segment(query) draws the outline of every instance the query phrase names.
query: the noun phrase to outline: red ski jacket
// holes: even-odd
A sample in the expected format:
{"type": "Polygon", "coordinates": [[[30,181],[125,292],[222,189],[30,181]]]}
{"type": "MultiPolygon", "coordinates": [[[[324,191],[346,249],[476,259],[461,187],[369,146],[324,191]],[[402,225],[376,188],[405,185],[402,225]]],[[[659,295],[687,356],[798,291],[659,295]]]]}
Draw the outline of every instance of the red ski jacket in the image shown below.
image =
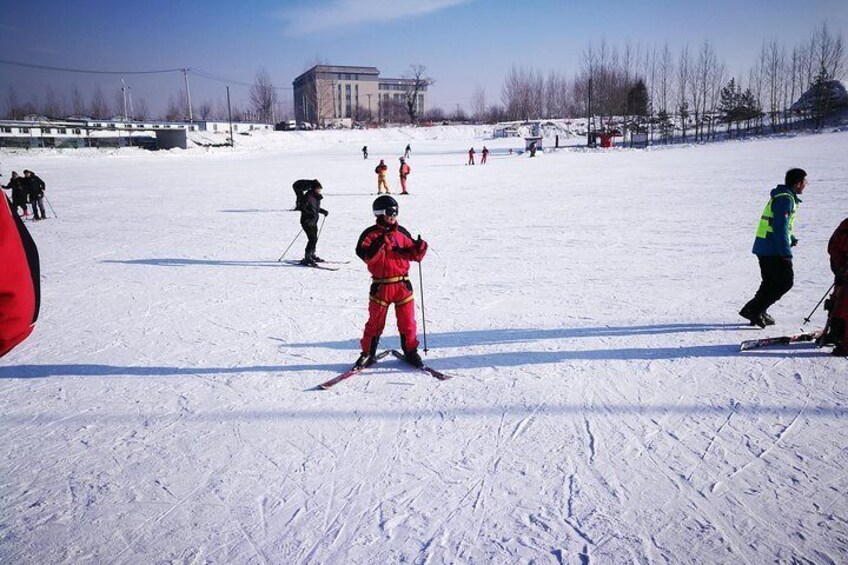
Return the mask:
{"type": "Polygon", "coordinates": [[[366,264],[373,278],[381,280],[396,277],[408,276],[410,260],[420,262],[424,257],[428,248],[426,241],[422,240],[414,240],[408,231],[398,224],[391,225],[382,223],[378,217],[377,223],[363,231],[359,238],[356,249],[356,253],[366,264]]]}
{"type": "Polygon", "coordinates": [[[40,305],[40,285],[38,253],[35,244],[17,214],[12,212],[8,200],[4,197],[0,197],[0,263],[0,343],[0,358],[30,335],[37,319],[40,305]]]}
{"type": "Polygon", "coordinates": [[[828,248],[830,259],[831,268],[836,276],[837,292],[838,299],[831,314],[842,319],[848,319],[848,284],[845,282],[848,277],[848,219],[844,219],[832,235],[829,241],[828,248]]]}

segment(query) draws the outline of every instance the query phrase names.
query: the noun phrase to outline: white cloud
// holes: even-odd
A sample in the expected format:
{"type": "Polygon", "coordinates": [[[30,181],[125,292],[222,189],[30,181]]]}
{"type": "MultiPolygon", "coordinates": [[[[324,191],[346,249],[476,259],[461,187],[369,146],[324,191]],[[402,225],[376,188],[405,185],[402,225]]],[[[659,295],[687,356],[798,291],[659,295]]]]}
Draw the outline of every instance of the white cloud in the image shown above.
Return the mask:
{"type": "Polygon", "coordinates": [[[286,21],[285,34],[290,35],[302,35],[318,31],[342,27],[350,27],[377,22],[383,24],[389,21],[416,17],[466,3],[472,0],[332,0],[323,4],[315,3],[307,7],[292,9],[279,13],[278,17],[286,21]]]}

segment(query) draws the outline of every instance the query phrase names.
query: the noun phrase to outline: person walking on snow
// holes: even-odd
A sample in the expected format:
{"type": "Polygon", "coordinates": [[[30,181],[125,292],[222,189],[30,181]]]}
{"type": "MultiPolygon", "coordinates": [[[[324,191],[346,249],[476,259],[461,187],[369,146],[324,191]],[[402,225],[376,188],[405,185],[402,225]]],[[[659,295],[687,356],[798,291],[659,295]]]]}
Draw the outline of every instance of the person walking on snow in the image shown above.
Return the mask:
{"type": "Polygon", "coordinates": [[[750,321],[751,325],[756,325],[763,328],[776,322],[766,311],[792,288],[794,282],[793,255],[791,248],[797,244],[798,240],[793,233],[794,224],[797,208],[801,201],[799,197],[803,192],[807,184],[805,170],[798,168],[792,168],[785,175],[785,182],[771,191],[770,198],[762,214],[758,227],[752,252],[758,257],[761,275],[761,283],[754,297],[739,312],[740,316],[750,321]]]}
{"type": "Polygon", "coordinates": [[[326,216],[330,213],[320,206],[322,198],[321,192],[323,187],[318,183],[312,186],[311,190],[306,193],[303,199],[301,207],[301,216],[300,223],[307,237],[307,243],[304,258],[300,263],[306,266],[313,266],[324,260],[316,256],[316,251],[318,239],[318,218],[320,214],[326,216]]]}
{"type": "Polygon", "coordinates": [[[473,147],[469,149],[468,154],[468,160],[467,164],[470,165],[474,165],[475,163],[474,158],[475,152],[473,147]]]}
{"type": "Polygon", "coordinates": [[[400,167],[399,171],[401,190],[402,190],[401,194],[405,195],[408,194],[406,180],[411,171],[410,166],[406,162],[405,158],[401,157],[400,160],[400,167]]]}
{"type": "Polygon", "coordinates": [[[300,211],[306,194],[316,186],[321,187],[320,182],[316,179],[301,179],[294,182],[292,186],[294,192],[296,196],[296,203],[294,207],[294,211],[300,211]]]}
{"type": "Polygon", "coordinates": [[[382,158],[380,162],[375,169],[375,172],[378,176],[377,182],[377,186],[378,194],[382,194],[384,188],[386,194],[390,194],[390,191],[386,181],[387,166],[382,158]]]}
{"type": "Polygon", "coordinates": [[[368,159],[368,151],[367,146],[363,146],[362,151],[364,161],[368,159]]]}
{"type": "Polygon", "coordinates": [[[829,300],[825,303],[829,313],[828,331],[823,341],[836,345],[831,354],[839,356],[848,356],[848,218],[845,218],[832,235],[829,241],[828,248],[831,269],[835,276],[834,291],[829,300]]]}
{"type": "Polygon", "coordinates": [[[29,170],[24,170],[24,180],[31,205],[33,214],[33,220],[36,221],[46,219],[46,214],[43,202],[46,186],[42,179],[29,170]]]}
{"type": "Polygon", "coordinates": [[[394,303],[401,343],[405,358],[412,365],[422,367],[423,363],[417,350],[418,345],[413,290],[408,275],[410,261],[422,262],[428,248],[427,243],[419,236],[414,241],[408,230],[398,224],[397,218],[399,210],[397,201],[392,196],[385,195],[377,197],[371,206],[376,219],[376,223],[362,232],[356,246],[356,254],[365,262],[372,277],[370,292],[369,315],[360,344],[361,353],[354,366],[360,368],[374,364],[377,347],[384,328],[389,307],[394,303]]]}
{"type": "Polygon", "coordinates": [[[411,147],[409,143],[405,148],[404,159],[409,159],[411,152],[411,147]]]}
{"type": "Polygon", "coordinates": [[[484,146],[482,150],[481,164],[486,164],[489,151],[485,145],[484,146]]]}

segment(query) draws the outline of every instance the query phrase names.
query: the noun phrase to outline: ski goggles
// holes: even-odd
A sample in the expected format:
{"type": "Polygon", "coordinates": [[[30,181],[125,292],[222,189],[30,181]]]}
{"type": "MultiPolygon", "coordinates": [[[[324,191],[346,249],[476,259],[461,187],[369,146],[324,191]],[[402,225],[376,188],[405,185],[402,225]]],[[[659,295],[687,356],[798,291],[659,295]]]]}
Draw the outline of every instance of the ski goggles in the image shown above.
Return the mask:
{"type": "Polygon", "coordinates": [[[395,217],[398,216],[399,211],[397,206],[390,206],[386,208],[381,210],[374,210],[374,215],[377,216],[383,215],[391,217],[395,217]]]}

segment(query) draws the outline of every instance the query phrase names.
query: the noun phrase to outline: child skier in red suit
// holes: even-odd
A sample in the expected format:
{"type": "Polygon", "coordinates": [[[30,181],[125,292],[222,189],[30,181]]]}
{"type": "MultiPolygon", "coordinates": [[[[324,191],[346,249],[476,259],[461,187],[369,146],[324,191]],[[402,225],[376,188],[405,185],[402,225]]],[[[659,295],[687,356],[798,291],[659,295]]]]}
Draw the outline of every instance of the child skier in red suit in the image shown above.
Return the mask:
{"type": "Polygon", "coordinates": [[[366,367],[373,364],[379,340],[384,328],[389,307],[394,304],[403,352],[408,362],[419,367],[424,365],[417,350],[418,344],[412,286],[408,276],[410,261],[421,262],[427,251],[427,243],[419,237],[414,241],[408,231],[397,223],[398,203],[393,197],[384,194],[374,201],[372,208],[377,222],[361,233],[356,248],[356,254],[365,262],[372,277],[370,293],[369,316],[361,342],[361,354],[355,366],[366,367]]]}

